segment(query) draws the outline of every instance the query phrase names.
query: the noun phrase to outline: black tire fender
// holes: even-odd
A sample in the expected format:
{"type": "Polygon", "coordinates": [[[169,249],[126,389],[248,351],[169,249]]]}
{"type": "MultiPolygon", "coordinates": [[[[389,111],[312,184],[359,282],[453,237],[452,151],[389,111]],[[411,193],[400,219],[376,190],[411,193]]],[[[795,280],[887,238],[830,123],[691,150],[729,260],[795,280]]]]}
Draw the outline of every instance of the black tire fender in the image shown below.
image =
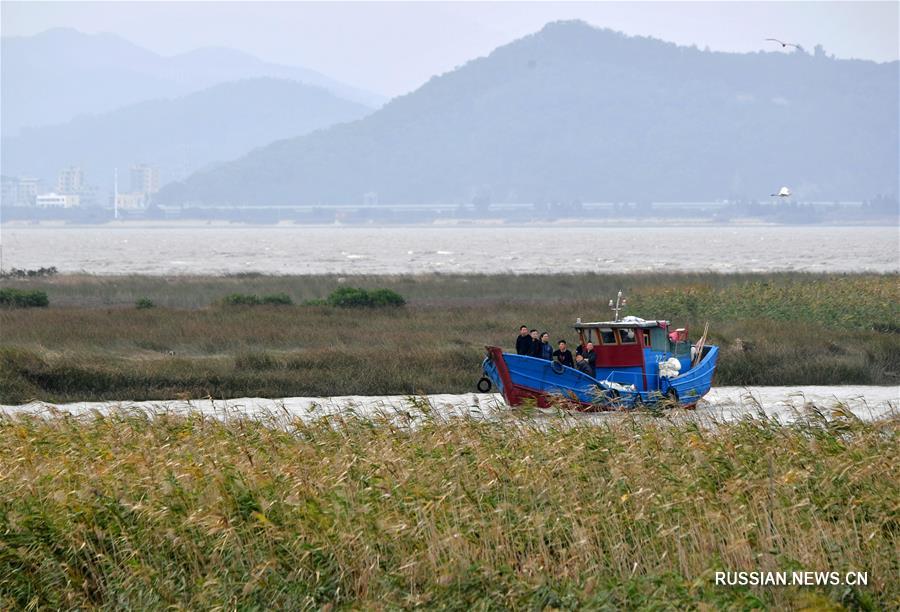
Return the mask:
{"type": "Polygon", "coordinates": [[[492,383],[490,379],[486,377],[483,377],[477,382],[476,387],[479,392],[486,393],[490,391],[492,386],[492,383]]]}

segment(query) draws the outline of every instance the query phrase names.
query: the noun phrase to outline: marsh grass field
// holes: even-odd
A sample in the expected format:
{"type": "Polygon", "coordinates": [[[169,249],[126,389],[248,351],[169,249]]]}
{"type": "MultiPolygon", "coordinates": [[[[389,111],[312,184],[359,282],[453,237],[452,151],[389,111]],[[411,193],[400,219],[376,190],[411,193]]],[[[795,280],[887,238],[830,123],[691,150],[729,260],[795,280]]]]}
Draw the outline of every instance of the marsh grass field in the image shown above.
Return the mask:
{"type": "MultiPolygon", "coordinates": [[[[417,420],[344,414],[302,420],[286,414],[227,415],[128,409],[84,413],[10,411],[0,415],[0,608],[9,609],[569,609],[896,609],[900,604],[900,450],[897,414],[864,422],[847,410],[807,405],[804,417],[788,425],[758,415],[716,424],[679,411],[615,413],[587,427],[561,412],[504,411],[495,419],[440,416],[423,401],[417,420]],[[715,571],[867,571],[868,586],[718,587],[715,571]]],[[[568,337],[573,318],[607,318],[606,300],[621,288],[631,298],[629,314],[667,318],[695,329],[709,320],[712,341],[723,346],[717,384],[897,384],[900,367],[898,275],[768,275],[566,276],[283,277],[261,276],[186,278],[64,276],[2,282],[4,287],[47,292],[49,307],[0,309],[0,402],[153,399],[471,391],[486,342],[511,345],[520,322],[568,337]],[[302,305],[344,286],[393,289],[408,300],[399,308],[344,308],[302,305]],[[229,305],[226,295],[289,295],[295,304],[229,305]]]]}
{"type": "Polygon", "coordinates": [[[722,346],[716,385],[897,384],[900,380],[900,289],[897,275],[834,275],[785,273],[734,275],[697,274],[669,275],[454,276],[450,275],[365,277],[240,275],[228,277],[110,277],[74,275],[0,282],[3,287],[47,292],[49,308],[0,308],[0,403],[20,403],[34,398],[54,402],[97,400],[461,393],[474,390],[485,343],[511,347],[520,323],[549,331],[553,339],[575,340],[571,326],[577,316],[589,321],[610,317],[606,301],[622,288],[630,299],[627,314],[664,318],[698,331],[709,320],[711,342],[722,346]],[[402,308],[340,308],[302,303],[323,298],[339,287],[389,288],[407,298],[402,308]],[[222,301],[233,293],[290,296],[294,305],[233,306],[222,301]],[[135,307],[148,301],[156,307],[135,307]]]}
{"type": "Polygon", "coordinates": [[[534,419],[514,412],[499,420],[427,418],[413,427],[397,421],[336,416],[313,421],[118,411],[80,416],[23,414],[0,417],[0,607],[7,609],[398,609],[422,607],[453,610],[550,609],[714,609],[891,610],[900,604],[898,521],[900,477],[897,417],[865,423],[845,412],[825,416],[810,405],[808,417],[790,425],[754,418],[711,426],[641,414],[619,414],[601,426],[574,426],[562,415],[534,419]],[[868,586],[717,587],[715,571],[867,571],[868,586]]]}

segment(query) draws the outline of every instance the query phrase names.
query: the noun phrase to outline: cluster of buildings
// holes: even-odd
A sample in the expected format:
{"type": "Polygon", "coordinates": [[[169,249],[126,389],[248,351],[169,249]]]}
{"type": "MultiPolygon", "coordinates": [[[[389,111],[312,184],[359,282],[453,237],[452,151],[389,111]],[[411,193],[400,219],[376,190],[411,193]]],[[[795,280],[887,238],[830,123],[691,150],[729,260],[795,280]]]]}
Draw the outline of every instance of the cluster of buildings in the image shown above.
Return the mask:
{"type": "Polygon", "coordinates": [[[0,203],[7,206],[34,206],[40,187],[40,183],[39,179],[27,177],[14,177],[2,176],[0,179],[0,203]]]}
{"type": "MultiPolygon", "coordinates": [[[[49,209],[64,209],[95,206],[101,205],[97,187],[88,183],[81,167],[71,165],[58,173],[55,188],[46,191],[38,178],[0,176],[0,201],[3,205],[49,209]]],[[[116,173],[115,186],[109,200],[109,207],[119,210],[141,210],[146,208],[160,188],[159,170],[155,167],[145,164],[135,164],[130,169],[130,183],[128,191],[119,191],[118,182],[118,173],[116,173]]]]}
{"type": "Polygon", "coordinates": [[[113,196],[115,210],[138,210],[145,209],[150,203],[154,194],[158,192],[160,188],[159,172],[157,168],[144,164],[138,164],[130,167],[130,191],[121,193],[118,188],[118,177],[116,177],[116,185],[113,196]]]}

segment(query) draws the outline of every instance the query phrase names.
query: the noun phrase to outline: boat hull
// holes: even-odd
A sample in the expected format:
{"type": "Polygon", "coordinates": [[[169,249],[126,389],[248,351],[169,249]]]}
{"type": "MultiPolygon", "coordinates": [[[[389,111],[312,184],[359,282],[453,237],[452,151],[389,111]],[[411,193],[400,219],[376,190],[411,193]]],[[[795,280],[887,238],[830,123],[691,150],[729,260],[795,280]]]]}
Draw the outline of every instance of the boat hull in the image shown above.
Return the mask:
{"type": "MultiPolygon", "coordinates": [[[[577,370],[550,361],[527,356],[504,353],[500,347],[487,346],[487,356],[482,365],[484,376],[499,391],[510,406],[535,405],[542,407],[556,406],[586,411],[607,410],[660,404],[677,405],[688,408],[694,406],[711,388],[718,356],[718,347],[707,346],[700,361],[681,375],[671,378],[659,378],[637,385],[625,385],[617,383],[611,374],[600,381],[577,370]]],[[[632,374],[634,381],[640,379],[632,374]]]]}

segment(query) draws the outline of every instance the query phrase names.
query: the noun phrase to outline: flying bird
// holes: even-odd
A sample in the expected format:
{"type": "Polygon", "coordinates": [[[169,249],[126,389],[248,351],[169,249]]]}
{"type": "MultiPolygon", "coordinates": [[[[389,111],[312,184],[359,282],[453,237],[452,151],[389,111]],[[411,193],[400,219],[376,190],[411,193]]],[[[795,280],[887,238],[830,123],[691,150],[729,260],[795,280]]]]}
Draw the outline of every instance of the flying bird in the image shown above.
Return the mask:
{"type": "Polygon", "coordinates": [[[791,191],[788,187],[784,186],[776,193],[770,194],[771,196],[776,197],[784,198],[789,197],[792,195],[791,191]]]}
{"type": "Polygon", "coordinates": [[[767,38],[764,40],[768,41],[772,41],[775,42],[779,44],[784,48],[789,47],[789,46],[794,47],[798,49],[802,48],[798,45],[793,43],[781,41],[782,40],[771,38],[767,38]]]}

